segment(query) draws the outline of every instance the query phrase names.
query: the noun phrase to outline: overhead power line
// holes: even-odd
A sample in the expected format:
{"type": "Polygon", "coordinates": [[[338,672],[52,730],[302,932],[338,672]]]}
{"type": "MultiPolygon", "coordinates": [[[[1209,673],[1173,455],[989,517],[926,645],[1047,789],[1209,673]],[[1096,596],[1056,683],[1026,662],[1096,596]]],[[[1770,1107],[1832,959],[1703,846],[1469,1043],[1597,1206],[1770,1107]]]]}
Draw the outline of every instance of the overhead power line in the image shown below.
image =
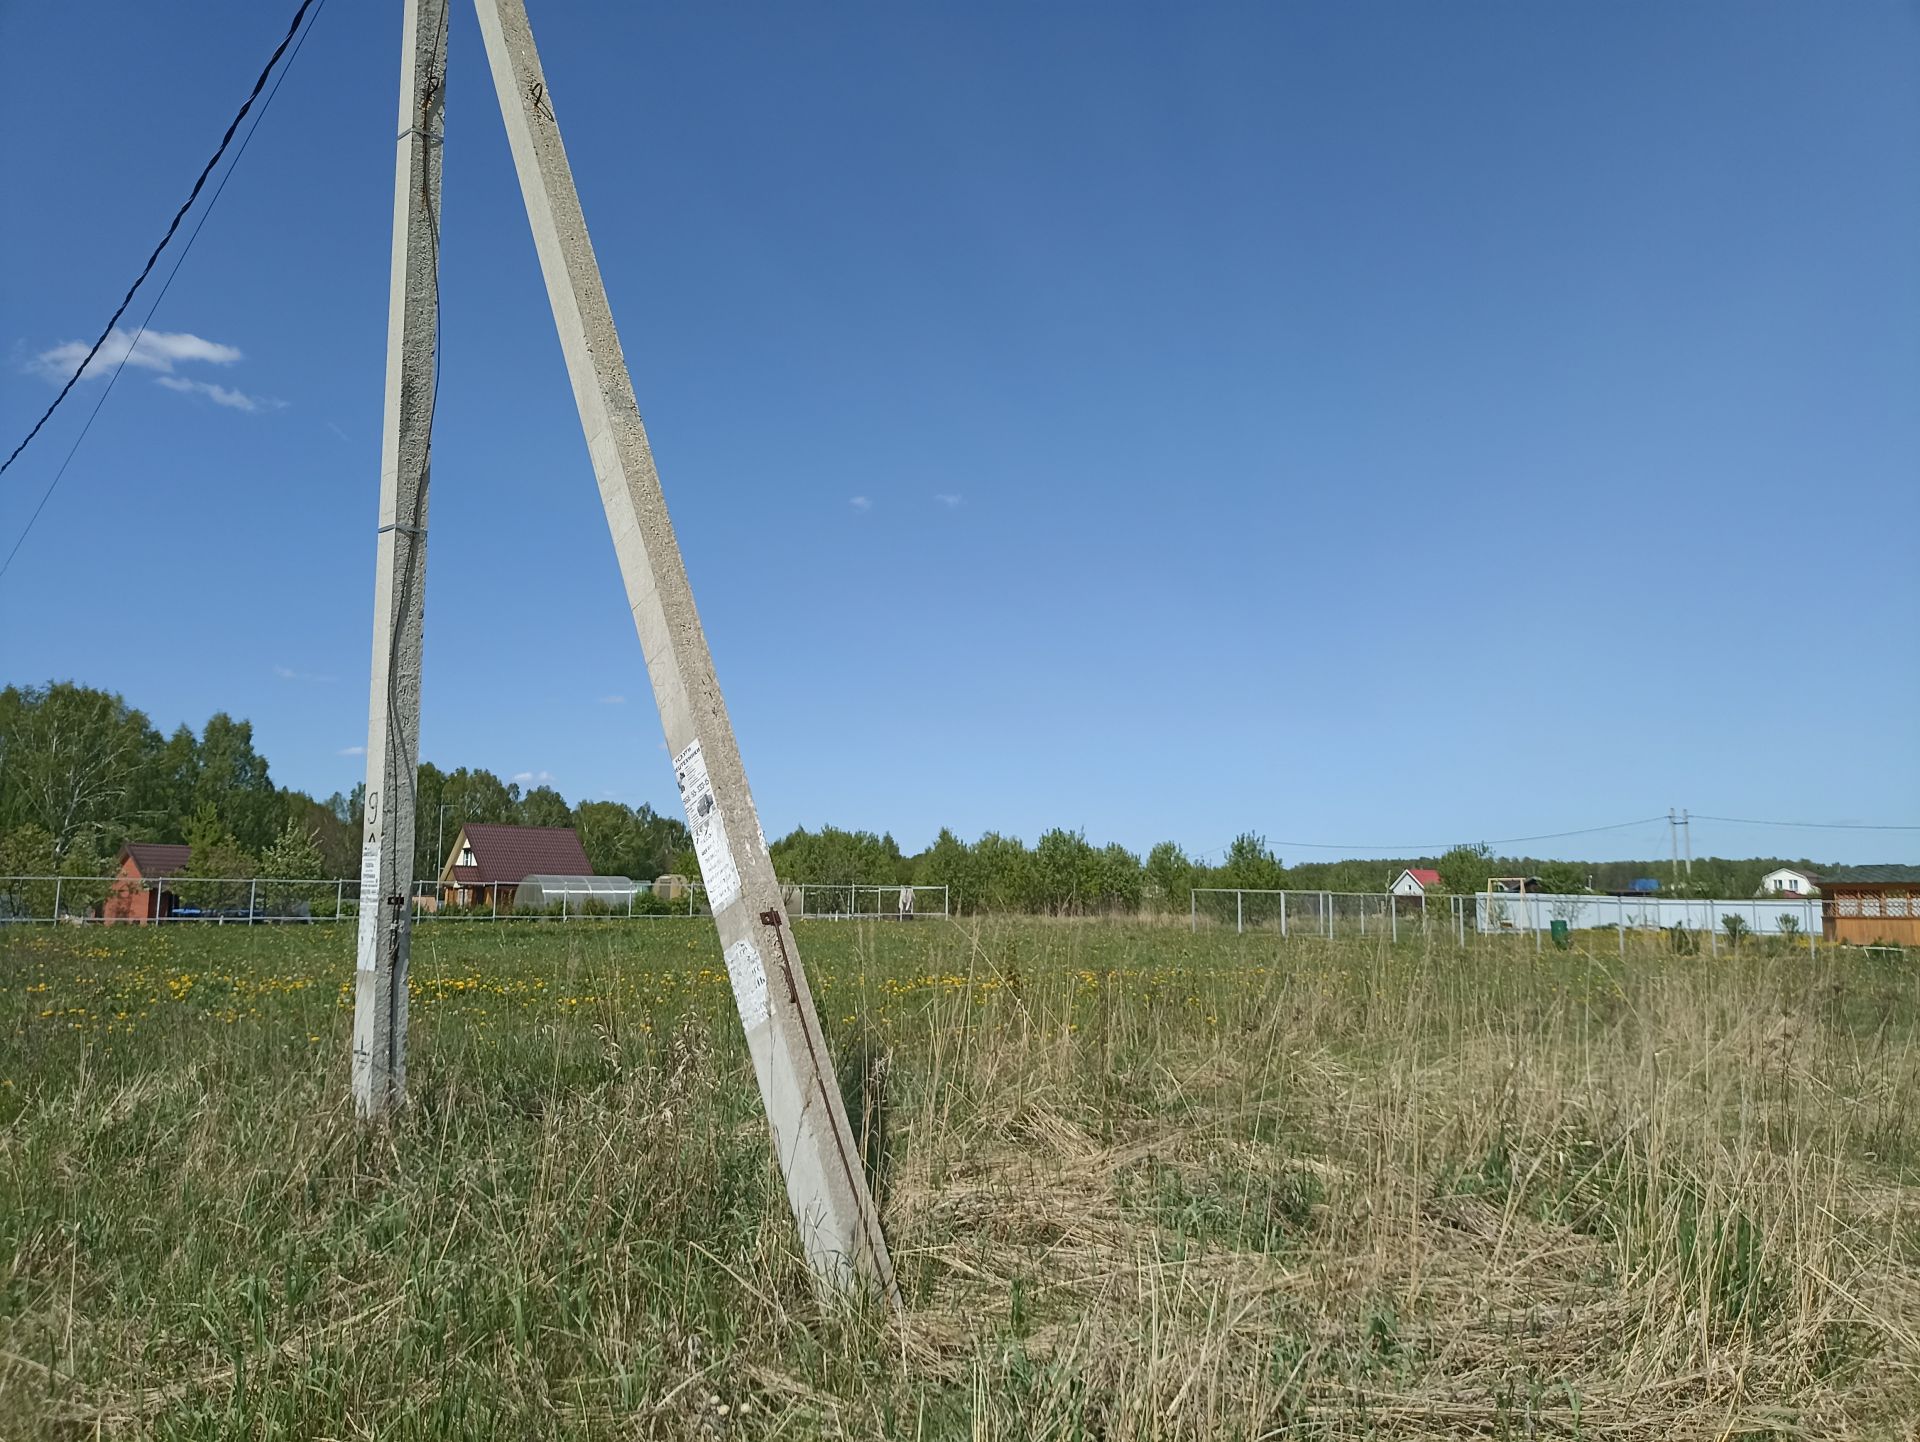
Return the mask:
{"type": "MultiPolygon", "coordinates": [[[[260,107],[259,113],[243,138],[233,160],[213,192],[136,331],[131,344],[114,369],[82,427],[0,567],[0,579],[4,577],[62,479],[149,325],[240,163],[312,31],[311,23],[299,40],[260,107]]],[[[319,0],[312,16],[316,24],[327,0],[319,0]]]]}
{"type": "Polygon", "coordinates": [[[1828,830],[1853,830],[1907,832],[1920,832],[1920,825],[1880,824],[1849,822],[1826,823],[1783,820],[1768,820],[1711,816],[1695,813],[1692,819],[1714,821],[1729,824],[1828,830]]]}
{"type": "Polygon", "coordinates": [[[276,67],[295,37],[315,0],[302,0],[290,24],[221,139],[216,150],[197,177],[186,200],[179,207],[167,229],[89,351],[38,420],[0,466],[0,473],[4,473],[38,434],[94,360],[178,230],[276,67]]]}
{"type": "MultiPolygon", "coordinates": [[[[1348,852],[1382,852],[1400,856],[1417,856],[1442,853],[1461,842],[1393,845],[1323,843],[1275,839],[1266,842],[1271,847],[1304,850],[1326,850],[1348,852]]],[[[1481,844],[1492,846],[1511,845],[1617,831],[1664,821],[1664,815],[1566,831],[1488,840],[1481,844]]],[[[1231,847],[1219,847],[1199,854],[1203,857],[1223,853],[1231,847]]]]}

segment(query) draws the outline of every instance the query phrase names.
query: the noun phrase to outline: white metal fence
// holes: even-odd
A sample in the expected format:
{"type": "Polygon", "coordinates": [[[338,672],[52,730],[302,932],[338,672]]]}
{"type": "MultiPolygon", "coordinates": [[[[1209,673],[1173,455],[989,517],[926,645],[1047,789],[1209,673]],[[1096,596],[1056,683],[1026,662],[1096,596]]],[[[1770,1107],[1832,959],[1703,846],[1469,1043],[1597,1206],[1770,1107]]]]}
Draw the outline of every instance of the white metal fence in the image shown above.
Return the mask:
{"type": "MultiPolygon", "coordinates": [[[[218,878],[168,878],[0,876],[0,923],[185,924],[274,924],[352,922],[359,914],[359,881],[338,879],[218,878]]],[[[504,905],[493,890],[484,906],[441,906],[436,882],[424,881],[415,884],[415,922],[683,918],[710,915],[703,886],[698,882],[666,888],[644,881],[616,895],[589,886],[553,885],[549,877],[534,907],[511,895],[504,905]]],[[[809,883],[782,887],[788,914],[795,919],[943,920],[949,916],[948,887],[809,883]]]]}
{"type": "Polygon", "coordinates": [[[1732,917],[1743,935],[1805,937],[1817,948],[1822,926],[1822,903],[1814,899],[1695,899],[1530,893],[1480,893],[1472,896],[1400,897],[1379,893],[1198,888],[1190,894],[1191,929],[1230,926],[1238,933],[1268,930],[1285,937],[1384,937],[1449,935],[1463,947],[1471,935],[1532,934],[1537,948],[1555,929],[1615,932],[1622,950],[1629,932],[1682,931],[1705,934],[1708,948],[1716,951],[1732,917]]]}

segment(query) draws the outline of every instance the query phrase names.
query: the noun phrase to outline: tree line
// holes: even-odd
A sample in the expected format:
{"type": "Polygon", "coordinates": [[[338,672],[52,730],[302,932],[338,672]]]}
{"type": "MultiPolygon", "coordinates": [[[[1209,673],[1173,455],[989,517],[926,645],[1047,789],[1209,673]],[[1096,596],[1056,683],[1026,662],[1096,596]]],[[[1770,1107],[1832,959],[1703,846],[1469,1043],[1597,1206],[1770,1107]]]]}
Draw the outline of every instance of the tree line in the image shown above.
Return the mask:
{"type": "MultiPolygon", "coordinates": [[[[248,722],[218,712],[197,732],[184,724],[167,736],[117,694],[65,682],[0,690],[0,876],[103,877],[125,841],[185,842],[195,847],[191,871],[201,877],[351,878],[357,875],[363,788],[321,799],[274,783],[248,722]]],[[[1190,890],[1201,887],[1378,893],[1406,867],[1437,868],[1442,891],[1462,895],[1482,890],[1490,876],[1536,876],[1548,892],[1621,891],[1643,876],[1657,878],[1665,895],[1746,896],[1777,865],[1820,870],[1807,860],[1698,858],[1686,880],[1665,861],[1572,862],[1496,855],[1484,845],[1460,845],[1439,856],[1285,863],[1255,831],[1242,834],[1218,857],[1193,857],[1171,840],[1140,854],[1118,844],[1095,845],[1077,830],[1049,829],[1033,844],[992,831],[969,843],[947,828],[922,852],[905,853],[891,835],[828,827],[795,830],[770,845],[776,872],[789,883],[946,886],[954,910],[1071,914],[1187,909],[1190,890]]],[[[570,803],[551,785],[523,789],[480,767],[445,770],[425,761],[417,768],[415,876],[436,878],[463,822],[575,827],[595,873],[646,879],[669,873],[698,877],[689,834],[682,819],[613,801],[570,803]]]]}

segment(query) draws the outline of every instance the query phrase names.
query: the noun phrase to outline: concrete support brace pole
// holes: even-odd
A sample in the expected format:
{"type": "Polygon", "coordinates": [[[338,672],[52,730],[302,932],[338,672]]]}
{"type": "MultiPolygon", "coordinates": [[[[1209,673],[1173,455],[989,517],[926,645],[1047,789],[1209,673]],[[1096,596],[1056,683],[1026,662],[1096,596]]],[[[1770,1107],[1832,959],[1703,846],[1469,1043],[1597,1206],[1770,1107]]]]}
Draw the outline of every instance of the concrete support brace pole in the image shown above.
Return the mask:
{"type": "MultiPolygon", "coordinates": [[[[830,1291],[865,1289],[899,1306],[893,1269],[788,920],[659,483],[532,34],[522,0],[476,0],[476,11],[582,425],[695,845],[706,890],[803,1248],[823,1286],[830,1291]]],[[[745,565],[761,541],[744,522],[738,533],[745,565]]]]}
{"type": "Polygon", "coordinates": [[[405,1097],[408,945],[410,940],[428,479],[437,341],[437,256],[443,127],[447,0],[406,0],[399,104],[369,722],[358,932],[351,1088],[361,1116],[376,1117],[405,1097]]]}

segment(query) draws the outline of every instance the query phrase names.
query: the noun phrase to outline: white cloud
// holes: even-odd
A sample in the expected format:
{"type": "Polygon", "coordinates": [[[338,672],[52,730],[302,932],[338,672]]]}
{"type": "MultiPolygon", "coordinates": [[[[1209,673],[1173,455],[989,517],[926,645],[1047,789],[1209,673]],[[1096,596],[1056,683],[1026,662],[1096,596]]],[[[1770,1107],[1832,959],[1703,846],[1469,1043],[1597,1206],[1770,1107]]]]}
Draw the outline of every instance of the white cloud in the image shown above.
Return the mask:
{"type": "Polygon", "coordinates": [[[317,683],[331,683],[336,679],[329,675],[303,672],[282,664],[275,664],[272,669],[275,676],[281,680],[317,683]]]}
{"type": "Polygon", "coordinates": [[[536,772],[531,771],[518,773],[510,778],[513,783],[523,785],[540,785],[551,784],[556,779],[550,771],[541,770],[536,772]]]}
{"type": "Polygon", "coordinates": [[[363,757],[366,753],[366,748],[361,745],[343,747],[335,754],[345,757],[363,757]]]}
{"type": "Polygon", "coordinates": [[[624,705],[626,702],[626,697],[622,695],[608,695],[599,698],[599,704],[604,705],[624,705]]]}
{"type": "Polygon", "coordinates": [[[849,498],[849,503],[855,511],[864,512],[871,510],[872,502],[869,497],[862,495],[856,495],[849,498]]]}
{"type": "MultiPolygon", "coordinates": [[[[217,365],[232,365],[244,357],[239,348],[184,332],[173,333],[150,330],[136,334],[115,326],[88,366],[84,379],[109,373],[121,363],[165,373],[173,372],[177,363],[200,362],[217,365]]],[[[63,384],[88,352],[89,342],[72,340],[43,351],[35,357],[32,366],[50,379],[63,384]]]]}
{"type": "Polygon", "coordinates": [[[219,405],[247,412],[256,412],[262,409],[283,409],[285,402],[252,395],[214,383],[173,375],[162,375],[155,378],[156,384],[178,392],[203,395],[219,405]]]}
{"type": "Polygon", "coordinates": [[[962,504],[963,498],[959,493],[937,493],[935,499],[948,509],[956,509],[962,504]]]}

